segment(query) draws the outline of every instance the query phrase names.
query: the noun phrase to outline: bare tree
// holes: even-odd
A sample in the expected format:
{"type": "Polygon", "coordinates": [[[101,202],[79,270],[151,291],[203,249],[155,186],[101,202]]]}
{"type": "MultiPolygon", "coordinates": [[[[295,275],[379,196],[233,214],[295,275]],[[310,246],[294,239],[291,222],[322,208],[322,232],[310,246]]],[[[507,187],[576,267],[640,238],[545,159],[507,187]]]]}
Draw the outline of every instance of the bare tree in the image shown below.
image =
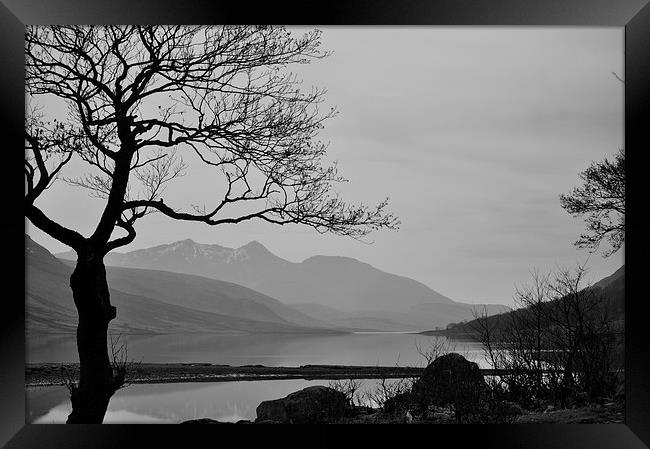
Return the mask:
{"type": "Polygon", "coordinates": [[[123,334],[114,335],[109,331],[109,347],[111,364],[115,381],[117,388],[124,388],[131,385],[136,368],[142,361],[136,361],[129,359],[128,352],[128,346],[127,341],[123,334]]]}
{"type": "MultiPolygon", "coordinates": [[[[131,384],[130,374],[137,362],[129,360],[127,343],[122,334],[114,336],[111,332],[109,335],[110,356],[110,360],[117,389],[124,388],[131,384]]],[[[75,364],[61,364],[59,368],[59,383],[63,384],[69,391],[71,395],[76,397],[76,393],[79,381],[79,367],[75,364]]]]}
{"type": "MultiPolygon", "coordinates": [[[[472,310],[474,318],[470,323],[469,326],[482,346],[485,359],[493,369],[504,369],[508,361],[507,356],[501,348],[501,344],[502,340],[501,336],[503,325],[502,320],[506,320],[507,314],[499,314],[491,316],[488,313],[487,306],[484,305],[480,310],[476,308],[472,310]]],[[[486,383],[489,387],[489,391],[500,399],[508,383],[506,378],[502,375],[496,376],[485,376],[486,383]]]]}
{"type": "Polygon", "coordinates": [[[623,148],[616,155],[613,161],[606,159],[600,162],[594,162],[584,171],[578,174],[584,185],[572,189],[570,193],[560,195],[561,206],[568,212],[576,217],[585,216],[587,230],[574,244],[581,248],[588,248],[592,251],[596,250],[604,239],[609,244],[609,248],[603,251],[603,255],[607,257],[620,249],[624,242],[625,234],[625,156],[623,148]]]}
{"type": "Polygon", "coordinates": [[[374,207],[348,204],[332,191],[333,184],[344,181],[335,166],[323,163],[327,146],[315,139],[325,120],[337,113],[333,109],[323,112],[318,109],[325,92],[321,89],[301,90],[300,80],[285,69],[292,64],[302,64],[328,55],[320,49],[320,32],[314,31],[295,37],[283,27],[118,26],[29,26],[26,30],[26,90],[32,105],[41,97],[52,97],[68,106],[68,117],[51,119],[43,108],[35,106],[28,110],[25,129],[25,213],[31,224],[77,252],[77,262],[70,283],[79,317],[77,339],[81,374],[69,423],[102,423],[109,399],[121,383],[113,374],[107,348],[107,325],[117,314],[111,304],[103,259],[106,253],[134,241],[136,221],[155,211],[173,219],[212,225],[233,224],[255,219],[278,225],[303,224],[322,232],[360,238],[379,228],[397,229],[399,221],[386,210],[387,200],[374,207]],[[89,169],[83,176],[62,178],[106,202],[95,230],[88,237],[51,219],[36,203],[73,158],[85,163],[89,169]],[[210,205],[171,205],[161,197],[168,184],[185,173],[189,157],[215,171],[210,205]]]}
{"type": "MultiPolygon", "coordinates": [[[[374,387],[369,388],[361,394],[360,399],[366,406],[374,408],[379,408],[383,410],[393,412],[410,402],[408,397],[417,378],[413,377],[397,378],[393,378],[384,370],[377,370],[377,380],[374,387]]],[[[394,366],[399,368],[399,353],[394,366]]]]}
{"type": "Polygon", "coordinates": [[[583,285],[587,269],[583,266],[578,266],[573,272],[565,268],[559,269],[551,286],[554,298],[553,307],[548,308],[547,314],[550,324],[548,332],[550,343],[556,350],[551,353],[555,358],[550,360],[557,367],[563,369],[560,387],[560,400],[565,401],[568,396],[577,391],[587,393],[590,398],[594,399],[609,392],[614,386],[614,351],[616,347],[615,335],[609,313],[608,303],[599,290],[583,285]]]}
{"type": "Polygon", "coordinates": [[[363,384],[363,380],[350,378],[348,379],[340,379],[329,381],[329,387],[344,394],[347,402],[350,407],[362,406],[362,399],[359,392],[363,384]]]}
{"type": "Polygon", "coordinates": [[[471,323],[484,347],[485,354],[492,367],[503,371],[492,385],[492,390],[502,396],[507,392],[507,396],[522,403],[532,403],[541,399],[551,399],[564,405],[568,399],[582,393],[593,399],[611,392],[615,381],[614,369],[615,365],[616,336],[609,313],[609,304],[598,289],[585,284],[586,266],[580,265],[573,270],[558,268],[554,273],[542,274],[532,272],[532,281],[529,285],[517,288],[515,295],[515,310],[501,315],[489,317],[484,313],[471,323]]]}
{"type": "Polygon", "coordinates": [[[370,388],[365,391],[362,396],[365,403],[370,407],[384,409],[387,403],[391,400],[401,395],[408,394],[411,390],[412,386],[416,379],[414,378],[388,378],[385,374],[381,374],[375,384],[374,388],[370,388]]]}
{"type": "Polygon", "coordinates": [[[74,365],[60,364],[58,374],[58,383],[64,385],[72,396],[73,391],[77,388],[79,375],[78,365],[74,365]]]}
{"type": "Polygon", "coordinates": [[[436,359],[441,356],[455,351],[456,345],[452,340],[444,337],[438,337],[429,340],[428,344],[423,346],[415,339],[415,347],[417,352],[424,360],[427,366],[431,364],[436,359]]]}

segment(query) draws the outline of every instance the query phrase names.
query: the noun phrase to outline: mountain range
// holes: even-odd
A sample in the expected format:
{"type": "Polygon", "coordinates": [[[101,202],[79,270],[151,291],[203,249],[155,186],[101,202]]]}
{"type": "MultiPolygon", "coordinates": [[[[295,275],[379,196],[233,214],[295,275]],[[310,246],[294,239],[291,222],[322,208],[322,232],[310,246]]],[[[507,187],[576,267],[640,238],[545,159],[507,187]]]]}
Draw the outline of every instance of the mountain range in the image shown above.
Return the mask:
{"type": "MultiPolygon", "coordinates": [[[[110,323],[113,330],[125,333],[249,333],[328,333],[335,332],[330,325],[320,322],[284,305],[279,301],[244,287],[210,279],[159,271],[112,268],[108,267],[107,274],[112,304],[117,307],[117,318],[110,323]]],[[[74,333],[76,328],[76,312],[69,283],[73,268],[55,257],[44,248],[26,236],[25,247],[26,269],[26,326],[28,333],[74,333]]]]}
{"type": "MultiPolygon", "coordinates": [[[[126,288],[124,278],[133,269],[153,270],[186,275],[199,276],[243,286],[280,301],[302,316],[301,325],[309,325],[304,315],[331,327],[396,331],[428,329],[456,321],[472,318],[472,310],[476,305],[456,302],[421,283],[412,279],[384,272],[368,264],[349,257],[327,256],[318,255],[297,263],[286,260],[274,254],[259,242],[253,241],[239,248],[232,248],[211,244],[202,244],[186,239],[169,244],[123,253],[110,252],[104,259],[108,269],[109,285],[129,293],[151,295],[147,289],[159,282],[140,282],[142,289],[126,288]]],[[[508,309],[504,305],[487,305],[489,313],[498,313],[508,309]]],[[[77,260],[74,251],[55,255],[68,261],[77,260]]],[[[172,282],[198,283],[197,278],[187,279],[177,275],[172,282]]],[[[183,295],[188,300],[182,305],[194,304],[199,300],[183,295]]],[[[291,321],[291,315],[283,316],[291,321]]]]}

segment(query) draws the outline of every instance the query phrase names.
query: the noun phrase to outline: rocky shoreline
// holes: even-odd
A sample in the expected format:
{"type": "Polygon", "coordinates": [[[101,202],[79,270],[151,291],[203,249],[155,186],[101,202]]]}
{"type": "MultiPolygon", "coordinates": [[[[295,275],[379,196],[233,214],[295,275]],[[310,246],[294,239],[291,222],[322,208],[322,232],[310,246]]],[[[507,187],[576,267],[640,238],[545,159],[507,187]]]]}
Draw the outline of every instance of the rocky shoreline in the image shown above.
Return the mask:
{"type": "MultiPolygon", "coordinates": [[[[526,411],[509,422],[513,424],[624,424],[624,405],[622,401],[602,404],[595,404],[567,409],[551,410],[538,410],[526,411]]],[[[394,416],[375,409],[361,408],[352,412],[347,416],[325,423],[326,424],[456,424],[452,410],[441,408],[427,417],[417,417],[409,419],[405,416],[394,416]]],[[[207,418],[201,418],[182,422],[181,424],[282,424],[277,421],[258,421],[242,420],[235,422],[225,422],[207,418]]]]}
{"type": "MultiPolygon", "coordinates": [[[[457,353],[449,353],[437,358],[425,368],[403,367],[308,365],[297,367],[270,367],[259,365],[232,366],[203,363],[135,364],[129,370],[129,383],[211,382],[294,379],[333,380],[329,386],[310,386],[281,398],[261,402],[257,407],[255,421],[241,420],[240,424],[310,423],[377,424],[406,423],[418,424],[477,423],[624,423],[624,391],[611,396],[590,398],[585,394],[578,394],[563,402],[563,408],[556,408],[557,402],[541,398],[515,403],[506,392],[491,389],[485,381],[486,374],[493,374],[493,370],[483,370],[457,353]],[[383,389],[370,396],[371,403],[355,400],[353,379],[382,379],[380,383],[383,389]],[[405,382],[406,387],[398,390],[387,389],[386,379],[400,379],[397,383],[405,382]],[[350,384],[340,383],[346,379],[350,384]]],[[[77,364],[40,364],[26,366],[26,387],[64,385],[76,376],[77,364]]],[[[183,424],[220,424],[225,423],[207,417],[183,422],[183,424]]]]}
{"type": "MultiPolygon", "coordinates": [[[[311,423],[334,424],[391,424],[396,423],[419,424],[482,423],[497,424],[526,423],[624,423],[624,396],[608,399],[601,397],[591,401],[583,395],[564,402],[564,407],[558,410],[553,401],[539,399],[530,403],[527,408],[490,388],[477,364],[469,361],[459,354],[450,353],[437,358],[425,368],[420,376],[405,388],[398,390],[382,390],[373,399],[380,399],[376,408],[355,401],[354,391],[342,384],[333,383],[328,386],[310,386],[281,398],[261,402],[257,407],[255,421],[238,421],[242,424],[311,423]]],[[[220,422],[205,418],[183,422],[187,424],[216,424],[220,422]]]]}
{"type": "MultiPolygon", "coordinates": [[[[203,418],[185,421],[180,424],[304,424],[308,423],[331,424],[458,424],[454,408],[449,406],[428,406],[425,411],[416,414],[406,410],[391,410],[361,406],[350,406],[343,394],[331,388],[322,386],[313,386],[290,394],[283,398],[261,402],[257,408],[257,419],[232,422],[217,421],[211,418],[203,418]]],[[[594,403],[557,410],[553,406],[547,405],[531,410],[526,410],[513,403],[507,403],[505,407],[499,407],[489,421],[483,422],[498,424],[607,424],[624,423],[624,400],[601,403],[594,403]]]]}

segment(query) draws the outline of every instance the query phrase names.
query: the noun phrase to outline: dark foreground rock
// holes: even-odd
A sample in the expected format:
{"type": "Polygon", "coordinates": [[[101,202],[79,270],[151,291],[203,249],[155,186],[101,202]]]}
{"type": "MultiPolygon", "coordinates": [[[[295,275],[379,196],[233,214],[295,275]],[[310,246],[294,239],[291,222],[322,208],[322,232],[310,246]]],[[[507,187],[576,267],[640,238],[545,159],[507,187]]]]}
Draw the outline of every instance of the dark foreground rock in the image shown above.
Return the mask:
{"type": "MultiPolygon", "coordinates": [[[[584,423],[624,423],[624,401],[608,402],[603,405],[591,404],[587,406],[570,409],[550,410],[524,410],[518,405],[514,403],[502,402],[497,404],[498,409],[491,410],[489,419],[480,422],[488,424],[503,423],[551,423],[555,424],[584,423]],[[510,415],[509,419],[496,418],[493,414],[510,415]]],[[[378,409],[372,409],[365,407],[355,407],[347,412],[345,417],[336,419],[330,422],[340,424],[453,424],[457,423],[453,409],[449,407],[430,406],[426,412],[419,415],[413,415],[411,419],[407,419],[401,414],[388,414],[378,409]]],[[[233,424],[206,418],[184,421],[180,424],[233,424]]],[[[281,424],[277,420],[258,420],[253,424],[281,424]]],[[[241,420],[236,424],[252,424],[252,421],[241,420]]]]}
{"type": "Polygon", "coordinates": [[[306,423],[327,423],[336,421],[344,417],[346,410],[347,402],[344,394],[328,387],[322,386],[312,386],[290,394],[284,398],[262,402],[256,409],[257,417],[256,422],[268,421],[299,424],[306,423]]]}
{"type": "Polygon", "coordinates": [[[421,410],[425,410],[431,405],[440,406],[453,405],[458,418],[478,409],[487,387],[482,374],[477,364],[469,361],[459,354],[455,353],[449,353],[435,359],[425,370],[421,378],[414,383],[411,393],[412,405],[421,410]]]}
{"type": "Polygon", "coordinates": [[[413,399],[411,392],[407,391],[408,392],[400,393],[393,397],[386,400],[383,406],[383,412],[389,415],[402,415],[409,411],[412,406],[413,399]]]}
{"type": "Polygon", "coordinates": [[[241,420],[234,423],[232,422],[224,422],[216,420],[209,418],[201,418],[199,419],[190,420],[186,421],[180,423],[183,424],[251,424],[254,422],[246,420],[241,420]]]}
{"type": "Polygon", "coordinates": [[[181,422],[181,424],[232,424],[229,422],[223,422],[209,418],[201,418],[197,419],[191,420],[181,422]]]}

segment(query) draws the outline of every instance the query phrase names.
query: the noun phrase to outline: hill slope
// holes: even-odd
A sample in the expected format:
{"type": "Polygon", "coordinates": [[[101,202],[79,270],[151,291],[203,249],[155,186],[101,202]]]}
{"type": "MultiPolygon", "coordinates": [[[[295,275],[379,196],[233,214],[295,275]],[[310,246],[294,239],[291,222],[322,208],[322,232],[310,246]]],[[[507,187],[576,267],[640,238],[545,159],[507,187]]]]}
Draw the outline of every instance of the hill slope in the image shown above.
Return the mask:
{"type": "MultiPolygon", "coordinates": [[[[185,280],[179,274],[158,272],[147,272],[143,270],[109,269],[107,273],[110,287],[111,301],[118,309],[117,318],[110,324],[114,330],[127,333],[179,333],[202,332],[245,333],[270,332],[329,332],[316,326],[323,324],[285,306],[278,301],[248,289],[231,284],[194,277],[185,280]]],[[[45,249],[26,236],[25,248],[26,264],[26,315],[28,332],[53,333],[75,332],[77,316],[69,284],[72,268],[56,258],[45,249]]]]}
{"type": "MultiPolygon", "coordinates": [[[[625,296],[624,292],[625,276],[625,266],[623,265],[613,274],[604,278],[590,286],[585,288],[593,289],[600,299],[597,310],[601,311],[606,309],[608,319],[617,327],[622,329],[624,325],[624,308],[625,296]]],[[[441,331],[433,331],[425,333],[438,334],[448,336],[471,336],[476,334],[476,330],[480,328],[477,324],[476,320],[471,320],[464,323],[454,324],[446,329],[441,331]]],[[[488,318],[489,326],[494,329],[494,333],[498,333],[500,328],[500,323],[505,323],[509,321],[502,319],[508,315],[495,315],[488,318]]],[[[543,307],[556,307],[555,302],[565,300],[565,298],[561,298],[545,303],[543,307]]],[[[506,313],[513,314],[519,313],[526,309],[517,309],[506,313]]]]}

